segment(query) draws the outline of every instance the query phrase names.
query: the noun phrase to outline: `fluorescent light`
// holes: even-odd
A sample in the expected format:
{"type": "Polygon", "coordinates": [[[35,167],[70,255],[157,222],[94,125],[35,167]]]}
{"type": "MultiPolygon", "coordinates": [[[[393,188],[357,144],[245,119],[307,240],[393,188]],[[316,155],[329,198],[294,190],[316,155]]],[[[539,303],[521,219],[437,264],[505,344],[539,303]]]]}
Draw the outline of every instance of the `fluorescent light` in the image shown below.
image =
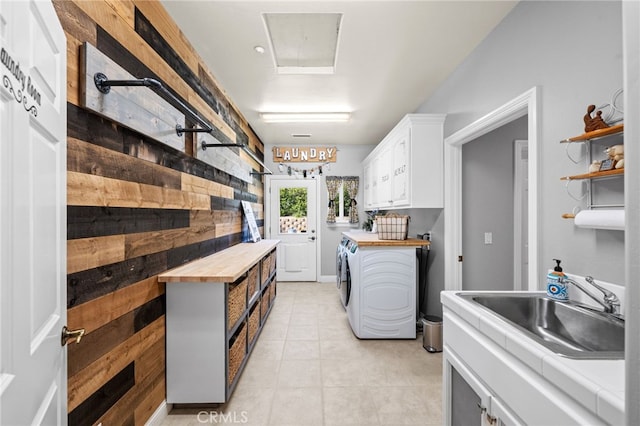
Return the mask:
{"type": "Polygon", "coordinates": [[[265,123],[280,123],[303,122],[347,122],[350,118],[350,113],[346,112],[324,112],[302,113],[288,113],[267,112],[261,113],[261,117],[265,123]]]}

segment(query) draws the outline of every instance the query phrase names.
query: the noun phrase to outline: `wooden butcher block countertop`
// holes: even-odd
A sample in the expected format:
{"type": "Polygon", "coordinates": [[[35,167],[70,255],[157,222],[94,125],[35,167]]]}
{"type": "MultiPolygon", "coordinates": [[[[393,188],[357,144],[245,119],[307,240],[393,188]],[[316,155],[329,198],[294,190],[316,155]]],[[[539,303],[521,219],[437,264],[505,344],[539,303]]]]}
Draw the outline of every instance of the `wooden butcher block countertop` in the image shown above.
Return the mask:
{"type": "Polygon", "coordinates": [[[420,246],[426,246],[430,245],[430,241],[412,238],[404,240],[383,240],[379,239],[377,233],[359,232],[343,232],[344,236],[357,243],[361,247],[370,247],[393,246],[398,247],[407,246],[411,246],[415,247],[420,246]]]}
{"type": "Polygon", "coordinates": [[[280,240],[262,240],[255,243],[241,243],[213,254],[178,267],[161,274],[158,277],[158,281],[163,282],[234,282],[255,264],[258,262],[278,244],[280,240]]]}

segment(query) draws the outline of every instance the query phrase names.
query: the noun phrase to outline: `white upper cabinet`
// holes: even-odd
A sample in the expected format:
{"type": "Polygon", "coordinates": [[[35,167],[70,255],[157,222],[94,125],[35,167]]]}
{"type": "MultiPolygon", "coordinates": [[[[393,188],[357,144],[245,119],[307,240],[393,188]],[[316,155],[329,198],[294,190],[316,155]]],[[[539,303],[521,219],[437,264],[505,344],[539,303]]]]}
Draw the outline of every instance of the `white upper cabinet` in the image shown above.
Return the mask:
{"type": "Polygon", "coordinates": [[[436,208],[443,208],[443,132],[444,114],[407,114],[363,161],[364,181],[364,199],[365,209],[436,208]]]}

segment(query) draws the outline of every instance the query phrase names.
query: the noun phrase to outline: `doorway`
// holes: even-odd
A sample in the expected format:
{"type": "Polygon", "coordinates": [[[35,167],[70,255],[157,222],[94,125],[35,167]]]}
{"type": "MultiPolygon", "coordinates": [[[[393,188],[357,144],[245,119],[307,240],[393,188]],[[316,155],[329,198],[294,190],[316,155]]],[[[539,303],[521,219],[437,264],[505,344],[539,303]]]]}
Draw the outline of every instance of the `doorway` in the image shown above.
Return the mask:
{"type": "Polygon", "coordinates": [[[534,87],[453,134],[445,139],[445,170],[444,231],[447,242],[444,255],[445,271],[445,290],[461,290],[463,279],[462,264],[464,260],[462,238],[462,146],[502,126],[526,115],[527,119],[528,160],[528,197],[527,235],[528,243],[527,249],[528,269],[527,278],[528,290],[539,290],[539,258],[537,237],[538,233],[538,178],[537,174],[539,121],[539,87],[534,87]]]}
{"type": "Polygon", "coordinates": [[[464,256],[462,289],[477,291],[484,290],[505,291],[521,289],[521,277],[514,282],[515,270],[522,270],[522,260],[515,252],[516,240],[521,240],[519,232],[521,228],[523,203],[519,203],[516,210],[516,195],[522,196],[522,182],[515,183],[516,173],[523,173],[520,169],[521,163],[516,161],[516,139],[526,137],[527,133],[528,117],[525,115],[486,134],[462,146],[462,248],[464,256]]]}
{"type": "Polygon", "coordinates": [[[298,179],[285,176],[267,176],[266,184],[267,188],[265,198],[266,233],[267,238],[280,240],[277,250],[277,273],[278,281],[317,281],[319,235],[317,226],[319,202],[318,197],[318,181],[314,179],[298,179]]]}

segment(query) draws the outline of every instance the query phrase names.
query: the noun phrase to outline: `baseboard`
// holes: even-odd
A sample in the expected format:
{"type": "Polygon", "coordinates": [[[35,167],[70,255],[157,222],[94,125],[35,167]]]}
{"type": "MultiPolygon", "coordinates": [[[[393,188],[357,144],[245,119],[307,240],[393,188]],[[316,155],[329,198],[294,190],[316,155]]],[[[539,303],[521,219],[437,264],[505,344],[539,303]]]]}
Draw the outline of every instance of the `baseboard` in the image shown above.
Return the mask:
{"type": "Polygon", "coordinates": [[[172,404],[167,404],[165,399],[145,424],[145,426],[160,426],[167,417],[172,408],[172,404]]]}
{"type": "Polygon", "coordinates": [[[317,282],[336,282],[336,275],[321,275],[319,281],[317,282]]]}

